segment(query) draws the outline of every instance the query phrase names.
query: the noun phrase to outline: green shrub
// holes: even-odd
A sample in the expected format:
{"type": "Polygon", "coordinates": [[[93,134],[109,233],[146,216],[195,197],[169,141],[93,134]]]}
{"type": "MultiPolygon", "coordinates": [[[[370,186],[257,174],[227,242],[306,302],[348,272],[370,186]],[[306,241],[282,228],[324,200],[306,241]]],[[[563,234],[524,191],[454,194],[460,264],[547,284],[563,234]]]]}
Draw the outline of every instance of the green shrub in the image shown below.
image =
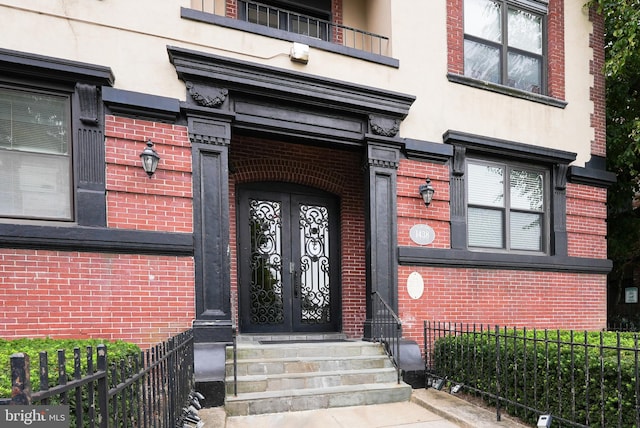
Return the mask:
{"type": "Polygon", "coordinates": [[[0,339],[0,397],[11,397],[11,382],[10,359],[11,355],[20,352],[28,355],[30,362],[30,375],[32,391],[37,392],[40,387],[40,378],[39,369],[40,365],[39,356],[42,350],[48,353],[49,388],[58,384],[58,350],[65,350],[66,368],[67,379],[72,379],[74,372],[74,348],[80,348],[82,376],[86,375],[87,365],[87,347],[91,345],[92,349],[94,370],[97,369],[97,361],[96,350],[99,344],[104,344],[107,348],[107,356],[109,364],[116,362],[122,359],[127,359],[140,355],[140,348],[136,345],[121,341],[110,341],[98,339],[22,339],[10,340],[0,339]]]}
{"type": "MultiPolygon", "coordinates": [[[[637,346],[633,333],[620,333],[620,344],[616,332],[604,333],[597,332],[573,334],[567,331],[554,332],[501,330],[497,347],[495,331],[446,337],[437,340],[434,346],[435,372],[449,379],[495,395],[499,384],[501,396],[518,403],[569,420],[585,423],[588,414],[590,427],[619,426],[634,427],[636,411],[636,360],[638,351],[633,350],[637,346]],[[499,361],[499,376],[496,361],[499,361]]],[[[538,415],[532,412],[527,412],[521,417],[535,424],[538,415]]],[[[509,411],[520,413],[514,406],[506,406],[509,411]]]]}

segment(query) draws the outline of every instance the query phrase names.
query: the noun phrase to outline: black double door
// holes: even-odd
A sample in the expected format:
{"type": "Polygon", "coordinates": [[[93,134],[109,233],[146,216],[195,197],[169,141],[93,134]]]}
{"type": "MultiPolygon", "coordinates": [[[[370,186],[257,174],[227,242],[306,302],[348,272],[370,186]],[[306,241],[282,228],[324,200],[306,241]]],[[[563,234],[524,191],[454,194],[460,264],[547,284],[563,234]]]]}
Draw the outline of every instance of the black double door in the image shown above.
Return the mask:
{"type": "Polygon", "coordinates": [[[340,331],[341,315],[339,251],[339,232],[336,198],[310,188],[279,183],[263,183],[259,185],[246,186],[239,189],[237,202],[238,212],[237,222],[238,234],[239,310],[240,327],[242,332],[319,332],[340,331]]]}

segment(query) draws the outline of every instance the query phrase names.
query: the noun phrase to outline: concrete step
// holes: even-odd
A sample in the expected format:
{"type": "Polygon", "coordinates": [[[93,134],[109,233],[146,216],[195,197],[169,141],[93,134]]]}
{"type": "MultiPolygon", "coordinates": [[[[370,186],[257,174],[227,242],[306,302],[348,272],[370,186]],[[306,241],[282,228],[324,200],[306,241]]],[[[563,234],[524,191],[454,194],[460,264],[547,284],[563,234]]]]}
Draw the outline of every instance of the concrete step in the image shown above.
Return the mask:
{"type": "Polygon", "coordinates": [[[410,400],[411,386],[397,382],[397,372],[381,345],[376,343],[346,340],[342,337],[332,338],[313,336],[295,338],[289,335],[262,335],[239,341],[237,347],[237,396],[234,396],[233,361],[233,349],[229,346],[226,351],[225,378],[225,409],[230,416],[250,415],[347,406],[385,403],[410,400]]]}
{"type": "MultiPolygon", "coordinates": [[[[397,370],[393,367],[357,370],[301,373],[290,373],[267,375],[238,376],[237,389],[238,394],[255,392],[278,391],[287,391],[297,389],[307,389],[351,385],[377,383],[392,383],[397,381],[397,370]]],[[[227,394],[233,394],[234,390],[233,377],[226,377],[225,382],[227,394]]]]}
{"type": "MultiPolygon", "coordinates": [[[[344,357],[366,355],[386,355],[378,343],[355,341],[329,342],[323,342],[285,343],[276,344],[240,343],[237,346],[237,359],[263,359],[284,358],[307,357],[344,357]]],[[[233,348],[229,345],[226,350],[226,358],[230,361],[233,357],[233,348]]]]}
{"type": "Polygon", "coordinates": [[[242,334],[237,336],[237,343],[260,343],[264,344],[267,342],[309,342],[330,341],[332,340],[339,341],[347,339],[345,333],[337,333],[299,333],[295,334],[285,333],[261,334],[242,334]]]}
{"type": "Polygon", "coordinates": [[[366,405],[408,401],[411,395],[411,387],[403,383],[391,383],[363,384],[292,390],[287,392],[281,391],[249,393],[240,394],[236,397],[227,394],[225,408],[228,416],[253,415],[308,410],[326,408],[366,405]]]}
{"type": "MultiPolygon", "coordinates": [[[[261,359],[239,359],[237,362],[237,376],[276,374],[288,373],[288,374],[313,372],[342,371],[370,369],[380,369],[392,367],[392,364],[386,355],[378,355],[366,356],[340,357],[296,357],[261,359]]],[[[227,361],[225,373],[227,377],[233,376],[233,361],[227,361]]]]}

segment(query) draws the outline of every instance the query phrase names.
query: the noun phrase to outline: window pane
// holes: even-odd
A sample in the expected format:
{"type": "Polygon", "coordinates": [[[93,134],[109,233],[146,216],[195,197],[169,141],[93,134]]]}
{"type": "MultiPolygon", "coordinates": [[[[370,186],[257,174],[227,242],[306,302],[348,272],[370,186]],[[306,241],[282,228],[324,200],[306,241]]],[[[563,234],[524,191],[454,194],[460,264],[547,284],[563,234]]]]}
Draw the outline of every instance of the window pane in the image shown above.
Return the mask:
{"type": "Polygon", "coordinates": [[[468,163],[468,203],[474,205],[480,205],[498,207],[504,207],[504,181],[503,183],[504,170],[501,166],[483,165],[468,163]]]}
{"type": "Polygon", "coordinates": [[[43,153],[62,154],[69,154],[69,135],[68,98],[42,94],[11,90],[0,88],[0,148],[43,153]]]}
{"type": "Polygon", "coordinates": [[[0,184],[0,216],[71,220],[72,216],[70,137],[69,101],[68,97],[0,88],[0,184]]]}
{"type": "Polygon", "coordinates": [[[496,83],[501,83],[500,72],[500,50],[497,48],[474,42],[466,39],[464,42],[464,75],[476,79],[496,83]]]}
{"type": "Polygon", "coordinates": [[[512,169],[510,175],[510,186],[511,208],[541,211],[543,210],[544,196],[543,177],[541,173],[532,171],[520,170],[512,169]]]}
{"type": "Polygon", "coordinates": [[[526,213],[511,212],[510,221],[510,231],[511,249],[519,250],[542,251],[542,233],[541,235],[542,214],[526,213]]]}
{"type": "Polygon", "coordinates": [[[542,17],[523,10],[513,9],[509,9],[508,14],[508,42],[509,46],[524,50],[538,54],[542,54],[542,17]]]}
{"type": "Polygon", "coordinates": [[[504,248],[503,217],[503,212],[499,210],[472,208],[468,208],[468,241],[470,247],[499,248],[504,248]]]}
{"type": "Polygon", "coordinates": [[[509,52],[508,57],[508,74],[507,85],[513,87],[530,92],[540,93],[541,83],[541,65],[539,59],[527,56],[509,52]]]}
{"type": "Polygon", "coordinates": [[[32,217],[54,219],[71,219],[70,157],[41,154],[28,153],[12,150],[6,150],[0,149],[0,204],[0,216],[19,217],[32,217]]]}
{"type": "Polygon", "coordinates": [[[464,31],[465,33],[496,42],[501,42],[502,38],[501,21],[501,8],[499,4],[489,0],[465,0],[464,7],[464,31]]]}

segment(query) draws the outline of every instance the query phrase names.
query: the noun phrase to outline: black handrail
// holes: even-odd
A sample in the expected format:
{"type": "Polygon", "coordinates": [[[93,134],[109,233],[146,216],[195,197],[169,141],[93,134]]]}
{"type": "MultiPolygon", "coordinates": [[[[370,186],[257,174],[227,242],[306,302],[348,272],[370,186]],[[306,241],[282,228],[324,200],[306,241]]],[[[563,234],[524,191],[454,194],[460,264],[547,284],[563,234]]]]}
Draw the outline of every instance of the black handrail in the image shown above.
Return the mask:
{"type": "Polygon", "coordinates": [[[373,311],[372,316],[372,340],[383,344],[386,352],[397,371],[397,382],[401,383],[400,352],[400,339],[402,335],[402,323],[396,314],[378,292],[374,291],[372,294],[372,307],[373,311]]]}
{"type": "Polygon", "coordinates": [[[234,382],[233,386],[234,396],[238,397],[237,396],[237,328],[233,325],[232,331],[233,363],[233,382],[234,382]]]}

